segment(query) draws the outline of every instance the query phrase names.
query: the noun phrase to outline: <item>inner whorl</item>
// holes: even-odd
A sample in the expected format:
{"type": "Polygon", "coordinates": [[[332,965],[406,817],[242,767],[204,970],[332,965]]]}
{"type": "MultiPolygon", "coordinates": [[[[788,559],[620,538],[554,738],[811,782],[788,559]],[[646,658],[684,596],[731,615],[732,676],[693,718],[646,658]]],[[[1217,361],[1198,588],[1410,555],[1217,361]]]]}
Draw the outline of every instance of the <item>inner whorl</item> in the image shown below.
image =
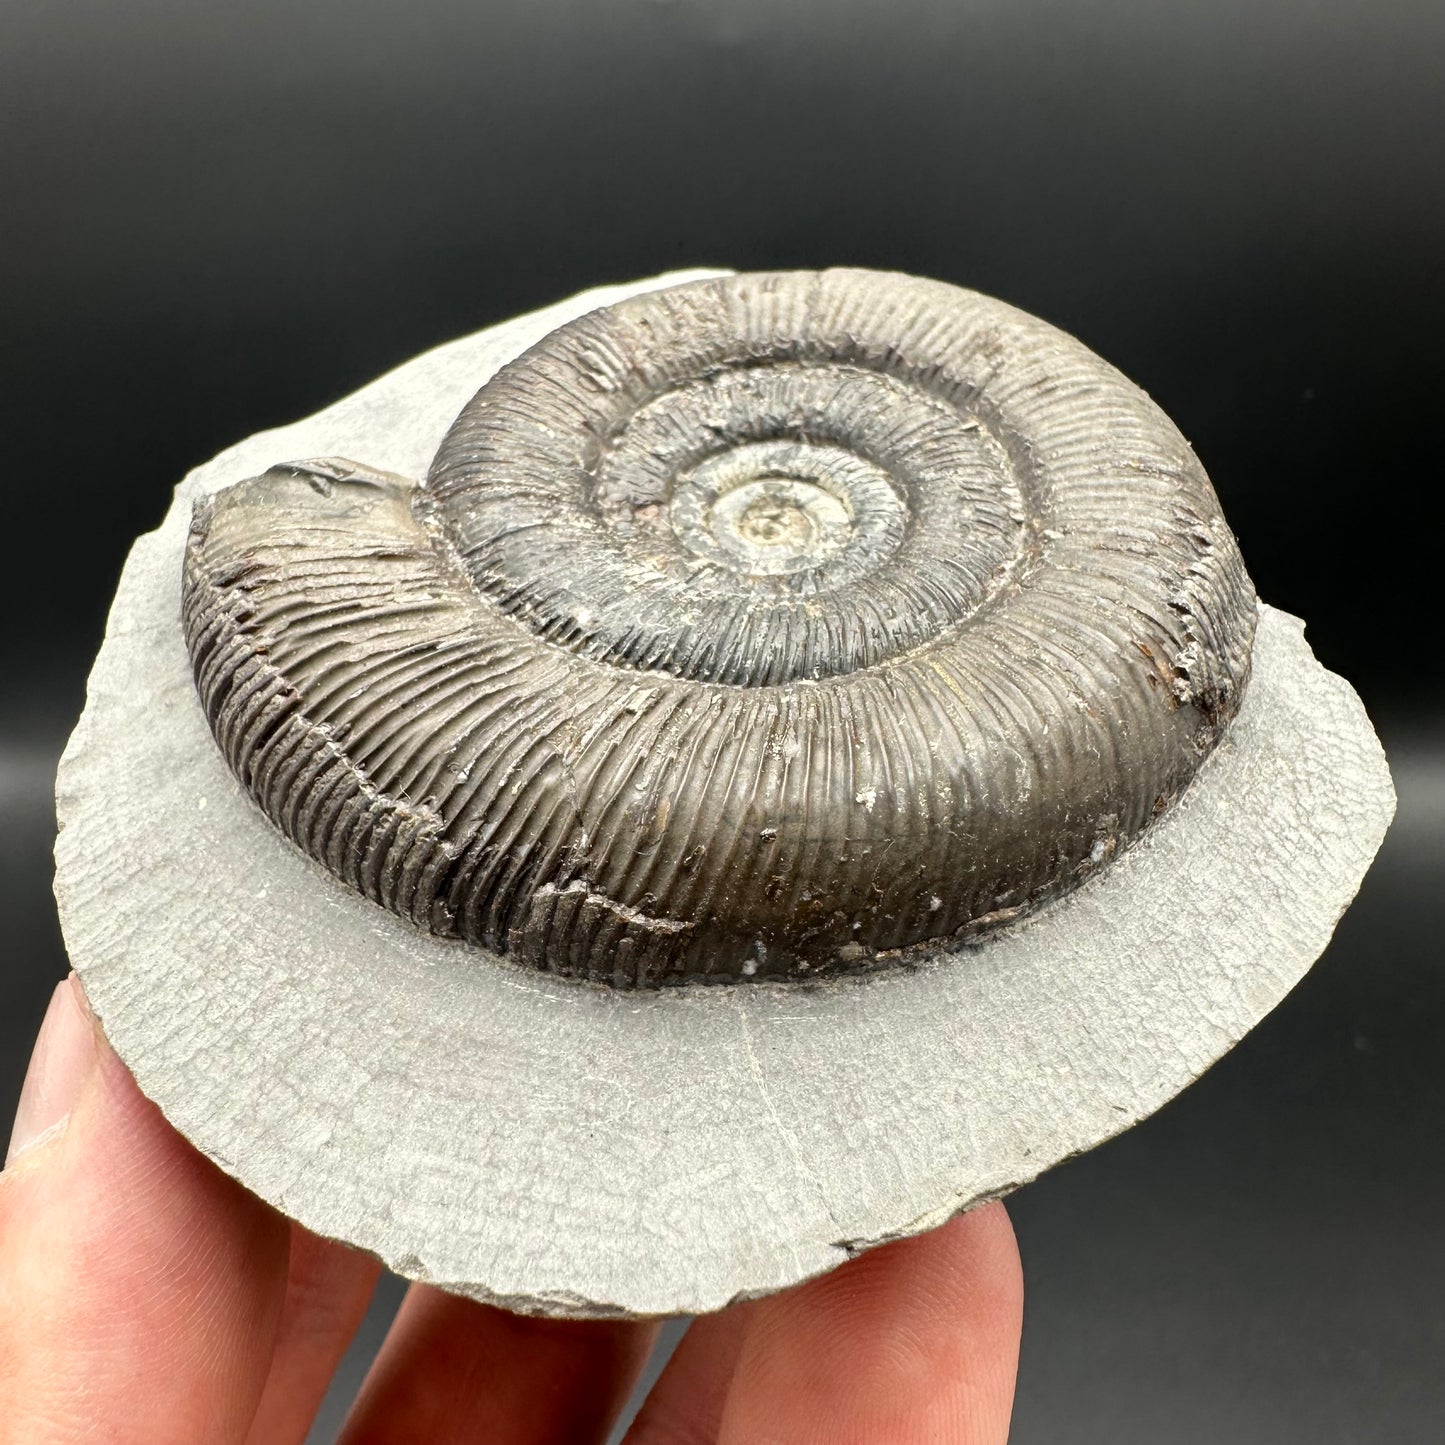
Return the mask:
{"type": "Polygon", "coordinates": [[[808,978],[904,959],[1007,921],[1104,866],[1183,790],[1238,708],[1248,676],[1255,597],[1204,470],[1167,418],[1138,389],[1072,338],[999,302],[934,281],[857,270],[731,276],[638,296],[565,325],[499,372],[466,406],[440,446],[425,486],[338,461],[285,465],[197,505],[186,561],[182,611],[200,695],[217,741],[239,779],[286,835],[354,889],[418,924],[545,970],[628,987],[676,981],[808,978]]]}

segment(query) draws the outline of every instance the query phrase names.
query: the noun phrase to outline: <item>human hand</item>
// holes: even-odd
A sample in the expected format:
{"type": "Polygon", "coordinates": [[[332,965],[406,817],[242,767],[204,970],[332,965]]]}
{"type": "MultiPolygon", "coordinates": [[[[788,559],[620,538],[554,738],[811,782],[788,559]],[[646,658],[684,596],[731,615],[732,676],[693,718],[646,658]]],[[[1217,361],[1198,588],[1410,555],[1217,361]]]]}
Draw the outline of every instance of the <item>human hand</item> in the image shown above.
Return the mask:
{"type": "MultiPolygon", "coordinates": [[[[0,1441],[5,1445],[66,1445],[83,1440],[132,1445],[300,1445],[336,1366],[365,1310],[379,1269],[372,1259],[296,1227],[214,1167],[168,1126],[105,1042],[74,976],[56,989],[30,1067],[0,1188],[0,1441]]],[[[1021,1283],[1017,1252],[1004,1209],[995,1203],[923,1236],[878,1248],[798,1288],[698,1319],[685,1336],[627,1438],[630,1445],[700,1445],[704,1442],[972,1445],[1006,1440],[1020,1333],[1021,1283]]],[[[558,1442],[575,1445],[604,1441],[650,1350],[656,1326],[634,1321],[569,1322],[526,1318],[413,1284],[342,1434],[344,1445],[558,1442]]]]}

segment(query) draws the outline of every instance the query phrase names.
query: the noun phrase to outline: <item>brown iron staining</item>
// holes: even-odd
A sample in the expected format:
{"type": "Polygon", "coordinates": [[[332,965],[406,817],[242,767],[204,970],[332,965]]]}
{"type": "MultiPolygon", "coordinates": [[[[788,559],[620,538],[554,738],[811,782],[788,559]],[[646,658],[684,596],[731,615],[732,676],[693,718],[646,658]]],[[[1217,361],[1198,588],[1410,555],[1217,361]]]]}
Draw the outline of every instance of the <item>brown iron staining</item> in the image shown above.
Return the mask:
{"type": "Polygon", "coordinates": [[[479,944],[539,969],[629,987],[690,980],[799,979],[870,968],[1013,919],[1107,863],[1182,791],[1237,709],[1248,675],[1255,597],[1206,476],[1181,436],[1141,392],[1074,340],[1002,304],[937,282],[862,271],[731,276],[638,297],[566,325],[497,374],[460,413],[423,486],[336,461],[279,467],[197,506],[186,561],[183,616],[200,694],[217,741],[237,776],[281,831],[355,890],[428,930],[479,944]]]}

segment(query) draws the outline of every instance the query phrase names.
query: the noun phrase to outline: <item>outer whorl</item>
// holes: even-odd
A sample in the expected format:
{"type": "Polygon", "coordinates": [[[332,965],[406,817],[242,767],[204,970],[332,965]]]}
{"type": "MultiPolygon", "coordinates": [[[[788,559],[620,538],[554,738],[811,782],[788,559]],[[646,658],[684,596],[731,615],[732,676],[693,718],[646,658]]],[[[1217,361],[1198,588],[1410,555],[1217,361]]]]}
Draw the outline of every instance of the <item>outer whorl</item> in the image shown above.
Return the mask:
{"type": "Polygon", "coordinates": [[[1183,790],[1240,705],[1256,617],[1253,592],[1202,466],[1164,415],[1128,381],[1072,338],[999,302],[937,282],[864,271],[731,276],[638,296],[565,325],[497,374],[460,413],[422,486],[343,461],[280,466],[195,508],[182,605],[197,684],[215,736],[237,777],[283,832],[351,887],[436,934],[461,937],[541,969],[627,986],[696,979],[807,977],[868,967],[1011,919],[1105,864],[1183,790]]]}

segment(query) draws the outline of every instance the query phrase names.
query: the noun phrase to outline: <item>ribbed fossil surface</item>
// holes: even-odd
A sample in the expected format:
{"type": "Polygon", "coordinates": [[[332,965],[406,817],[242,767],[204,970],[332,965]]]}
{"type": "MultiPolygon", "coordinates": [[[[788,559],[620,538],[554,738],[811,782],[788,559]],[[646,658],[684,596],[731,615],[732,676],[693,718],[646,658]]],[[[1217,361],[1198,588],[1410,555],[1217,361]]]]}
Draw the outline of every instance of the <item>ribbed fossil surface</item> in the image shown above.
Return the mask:
{"type": "Polygon", "coordinates": [[[880,272],[735,275],[639,296],[560,328],[489,381],[459,415],[422,484],[335,459],[285,464],[197,506],[187,554],[182,613],[199,691],[218,744],[243,784],[283,833],[357,891],[435,934],[459,937],[538,968],[626,987],[689,980],[807,978],[876,966],[1003,923],[1104,866],[1183,790],[1238,708],[1248,675],[1255,597],[1203,468],[1148,397],[1075,340],[999,302],[940,283],[880,272]]]}

